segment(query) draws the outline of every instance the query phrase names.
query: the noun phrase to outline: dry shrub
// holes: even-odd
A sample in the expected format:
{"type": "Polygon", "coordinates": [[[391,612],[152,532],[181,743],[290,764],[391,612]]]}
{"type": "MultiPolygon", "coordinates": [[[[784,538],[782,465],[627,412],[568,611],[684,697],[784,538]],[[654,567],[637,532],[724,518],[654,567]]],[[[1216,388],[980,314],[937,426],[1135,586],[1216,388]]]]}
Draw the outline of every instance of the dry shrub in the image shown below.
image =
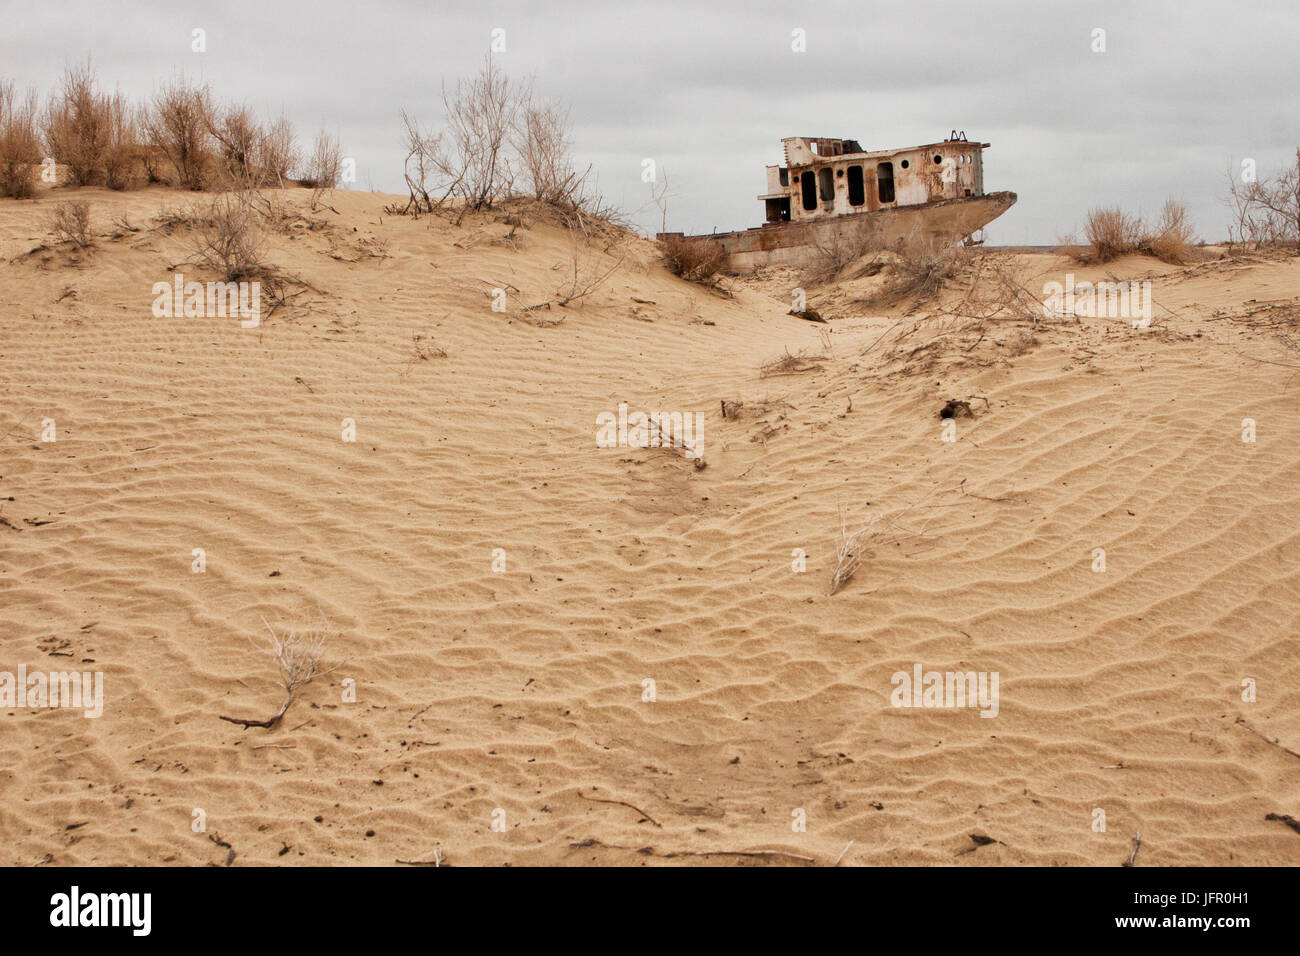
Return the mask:
{"type": "Polygon", "coordinates": [[[41,161],[41,142],[38,130],[38,100],[35,88],[20,97],[13,81],[0,81],[0,195],[12,198],[26,198],[32,195],[36,171],[41,161]]]}
{"type": "Polygon", "coordinates": [[[454,93],[449,94],[444,87],[443,98],[446,114],[446,129],[433,153],[435,169],[449,185],[450,194],[464,200],[467,207],[473,209],[490,208],[509,188],[510,170],[506,149],[521,94],[509,78],[495,69],[491,54],[486,54],[482,70],[470,82],[458,81],[454,93]]]}
{"type": "Polygon", "coordinates": [[[119,91],[106,101],[106,139],[102,162],[104,182],[109,189],[124,190],[137,181],[137,173],[140,168],[142,148],[141,135],[137,113],[119,91]]]}
{"type": "Polygon", "coordinates": [[[1127,254],[1138,253],[1149,255],[1173,264],[1184,264],[1192,258],[1193,230],[1189,222],[1186,203],[1169,198],[1164,204],[1160,217],[1153,226],[1149,226],[1138,216],[1131,216],[1116,207],[1094,209],[1089,212],[1084,227],[1084,234],[1091,247],[1091,252],[1075,248],[1065,250],[1079,261],[1103,263],[1127,254]]]}
{"type": "Polygon", "coordinates": [[[231,105],[218,115],[209,118],[208,132],[215,146],[217,171],[223,186],[237,190],[257,189],[265,186],[282,185],[302,160],[292,125],[284,115],[264,126],[245,105],[231,105]]]}
{"type": "Polygon", "coordinates": [[[303,177],[298,181],[304,186],[311,188],[313,192],[310,203],[312,210],[318,209],[324,191],[336,188],[342,178],[343,152],[340,140],[323,129],[318,134],[311,153],[307,158],[303,177]]]}
{"type": "Polygon", "coordinates": [[[480,72],[470,81],[458,80],[453,93],[444,86],[442,95],[446,118],[444,130],[436,133],[422,129],[417,121],[403,110],[404,134],[408,152],[404,170],[410,195],[404,207],[390,207],[390,213],[419,215],[439,208],[450,198],[461,200],[463,210],[491,208],[492,204],[510,193],[513,175],[508,149],[520,102],[527,101],[528,90],[519,88],[495,68],[489,53],[480,72]],[[435,200],[430,192],[443,194],[435,200]]]}
{"type": "Polygon", "coordinates": [[[883,247],[879,237],[879,229],[866,220],[861,223],[855,223],[853,234],[825,242],[814,238],[814,264],[804,271],[804,285],[820,285],[839,279],[853,279],[865,273],[870,274],[869,270],[880,265],[879,253],[883,247]],[[873,258],[846,274],[849,267],[861,262],[869,256],[873,258]]]}
{"type": "Polygon", "coordinates": [[[1080,244],[1075,233],[1067,233],[1063,235],[1058,234],[1056,240],[1057,251],[1079,262],[1084,261],[1087,255],[1087,251],[1084,246],[1080,244]]]}
{"type": "Polygon", "coordinates": [[[1262,176],[1251,182],[1241,182],[1231,169],[1228,173],[1229,190],[1226,200],[1234,218],[1228,230],[1230,244],[1252,244],[1256,247],[1285,244],[1293,245],[1300,254],[1300,148],[1297,148],[1294,166],[1284,167],[1273,177],[1262,176]]]}
{"type": "Polygon", "coordinates": [[[1106,262],[1135,251],[1142,236],[1142,225],[1139,218],[1130,216],[1117,207],[1090,209],[1084,224],[1084,236],[1091,245],[1097,262],[1106,262]]]}
{"type": "Polygon", "coordinates": [[[407,149],[404,172],[408,188],[407,202],[386,207],[388,213],[417,216],[440,210],[451,200],[464,216],[466,210],[489,209],[503,200],[523,195],[534,197],[542,206],[558,210],[561,216],[578,212],[593,220],[620,221],[619,214],[586,188],[590,167],[578,173],[572,155],[570,112],[564,105],[534,100],[530,82],[515,82],[498,70],[490,54],[474,78],[458,80],[453,91],[443,86],[444,123],[441,129],[429,130],[404,109],[401,113],[404,143],[407,149]]]}
{"type": "Polygon", "coordinates": [[[228,106],[219,116],[214,112],[206,117],[207,131],[216,145],[216,155],[219,173],[225,185],[235,188],[251,188],[260,184],[263,175],[258,167],[260,145],[264,136],[263,130],[248,108],[242,105],[228,106]]]}
{"type": "Polygon", "coordinates": [[[209,181],[212,147],[211,129],[214,109],[210,92],[206,85],[192,85],[183,77],[177,76],[155,96],[152,109],[148,114],[145,124],[148,145],[165,156],[173,171],[175,184],[185,189],[202,190],[209,181]]]}
{"type": "Polygon", "coordinates": [[[817,363],[826,359],[826,355],[811,354],[804,348],[793,354],[787,348],[783,354],[765,362],[760,366],[759,373],[761,378],[783,374],[791,374],[819,369],[823,367],[817,363]]]}
{"type": "Polygon", "coordinates": [[[267,125],[259,146],[259,164],[266,174],[269,181],[281,184],[288,178],[291,170],[300,163],[300,154],[292,124],[285,116],[281,115],[278,119],[267,125]]]}
{"type": "Polygon", "coordinates": [[[920,301],[937,295],[943,288],[946,281],[956,276],[969,262],[971,255],[970,249],[952,242],[914,232],[909,238],[898,246],[895,266],[895,277],[888,287],[888,293],[900,297],[908,296],[920,301]]]}
{"type": "Polygon", "coordinates": [[[265,241],[258,222],[258,215],[245,197],[237,194],[224,194],[214,198],[205,216],[189,218],[188,222],[194,229],[192,251],[195,262],[218,273],[228,282],[267,278],[270,272],[264,259],[265,241]]]}
{"type": "Polygon", "coordinates": [[[621,236],[616,235],[601,248],[597,249],[598,241],[609,230],[606,224],[583,215],[579,209],[565,216],[565,223],[570,235],[571,251],[569,266],[562,284],[556,289],[557,305],[567,307],[573,302],[584,299],[598,289],[627,260],[628,252],[621,236]]]}
{"type": "Polygon", "coordinates": [[[82,64],[66,68],[59,91],[51,96],[43,118],[43,134],[47,151],[57,161],[67,165],[72,184],[76,186],[90,185],[102,174],[104,156],[109,144],[111,100],[96,91],[96,76],[88,59],[82,64]]]}
{"type": "Polygon", "coordinates": [[[583,188],[587,173],[579,174],[572,163],[571,123],[568,109],[553,103],[535,103],[529,100],[521,103],[517,116],[513,142],[525,191],[541,202],[563,208],[575,208],[584,205],[583,188]]]}
{"type": "Polygon", "coordinates": [[[1161,214],[1154,227],[1146,232],[1139,244],[1139,251],[1145,252],[1165,262],[1178,265],[1187,264],[1193,257],[1193,229],[1189,222],[1187,205],[1180,200],[1168,199],[1163,206],[1161,214]]]}
{"type": "Polygon", "coordinates": [[[95,242],[90,229],[90,216],[89,205],[83,201],[73,201],[58,204],[51,210],[46,219],[46,226],[59,242],[72,242],[79,250],[88,248],[95,242]]]}
{"type": "Polygon", "coordinates": [[[841,507],[840,540],[827,594],[833,596],[845,586],[861,567],[864,559],[874,546],[881,547],[898,544],[907,539],[924,534],[925,527],[911,528],[898,523],[900,519],[908,515],[918,507],[918,503],[904,509],[895,516],[873,515],[865,526],[850,534],[845,515],[841,507]]]}
{"type": "Polygon", "coordinates": [[[720,270],[725,259],[725,254],[720,244],[706,239],[677,236],[667,236],[659,240],[658,244],[668,269],[674,274],[689,281],[704,283],[714,278],[720,270]]]}
{"type": "Polygon", "coordinates": [[[404,141],[407,151],[404,163],[404,175],[408,188],[408,199],[405,205],[390,204],[384,211],[391,215],[403,215],[410,214],[417,218],[423,213],[432,213],[447,196],[435,201],[428,190],[437,187],[429,182],[435,171],[433,156],[441,136],[424,130],[417,121],[403,109],[400,114],[402,120],[404,141]]]}
{"type": "Polygon", "coordinates": [[[278,672],[278,683],[284,694],[280,707],[270,718],[263,720],[236,718],[220,715],[220,719],[247,727],[260,727],[272,729],[278,725],[287,712],[299,690],[308,684],[317,676],[329,672],[320,668],[328,640],[338,637],[339,632],[318,609],[321,621],[300,630],[296,628],[290,630],[286,636],[280,637],[266,620],[262,620],[270,635],[270,652],[278,672]]]}

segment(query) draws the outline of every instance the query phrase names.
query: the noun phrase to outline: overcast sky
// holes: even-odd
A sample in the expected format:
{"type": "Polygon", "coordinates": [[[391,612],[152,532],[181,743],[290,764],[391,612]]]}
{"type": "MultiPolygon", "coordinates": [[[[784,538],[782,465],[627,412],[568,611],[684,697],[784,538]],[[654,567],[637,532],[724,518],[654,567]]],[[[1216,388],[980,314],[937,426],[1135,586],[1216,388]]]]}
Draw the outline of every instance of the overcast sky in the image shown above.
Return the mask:
{"type": "MultiPolygon", "coordinates": [[[[1063,3],[995,0],[919,3],[530,0],[475,2],[237,0],[233,2],[1,0],[0,75],[48,93],[66,63],[92,55],[103,85],[145,98],[176,70],[210,83],[218,97],[289,115],[305,141],[323,124],[341,134],[346,154],[357,159],[358,188],[403,191],[399,112],[404,106],[430,126],[441,122],[440,83],[476,71],[496,29],[506,31],[498,65],[516,77],[534,76],[536,92],[570,104],[578,159],[592,164],[605,197],[629,212],[648,202],[641,161],[649,156],[669,179],[668,228],[692,233],[760,225],[765,165],[782,162],[780,138],[795,135],[855,138],[868,150],[940,141],[954,127],[993,146],[985,155],[985,189],[1017,191],[1019,203],[987,230],[995,244],[1048,243],[1075,229],[1091,206],[1116,204],[1154,215],[1168,195],[1187,200],[1201,236],[1222,239],[1227,220],[1221,201],[1227,170],[1252,157],[1265,175],[1292,161],[1300,136],[1296,68],[1300,5],[1286,0],[1127,0],[1063,3]],[[195,28],[206,30],[206,52],[191,51],[195,28]],[[806,53],[791,50],[795,29],[806,31],[806,53]],[[1105,30],[1105,52],[1092,52],[1097,28],[1105,30]]],[[[659,226],[657,211],[643,208],[637,222],[653,231],[659,226]]]]}

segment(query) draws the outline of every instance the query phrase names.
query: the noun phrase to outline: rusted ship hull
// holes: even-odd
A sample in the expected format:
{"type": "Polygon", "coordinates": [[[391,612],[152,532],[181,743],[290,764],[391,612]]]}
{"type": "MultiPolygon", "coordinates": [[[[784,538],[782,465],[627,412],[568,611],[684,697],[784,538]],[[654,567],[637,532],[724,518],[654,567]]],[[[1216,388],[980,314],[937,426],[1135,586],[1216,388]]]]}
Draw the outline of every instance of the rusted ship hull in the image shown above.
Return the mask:
{"type": "Polygon", "coordinates": [[[1017,200],[1015,192],[1003,191],[979,196],[884,208],[872,211],[805,222],[772,223],[742,231],[691,237],[719,243],[726,254],[725,271],[743,274],[761,266],[784,265],[802,268],[814,265],[827,249],[845,245],[858,245],[864,250],[894,248],[913,237],[949,241],[959,240],[977,231],[1009,209],[1017,200]]]}

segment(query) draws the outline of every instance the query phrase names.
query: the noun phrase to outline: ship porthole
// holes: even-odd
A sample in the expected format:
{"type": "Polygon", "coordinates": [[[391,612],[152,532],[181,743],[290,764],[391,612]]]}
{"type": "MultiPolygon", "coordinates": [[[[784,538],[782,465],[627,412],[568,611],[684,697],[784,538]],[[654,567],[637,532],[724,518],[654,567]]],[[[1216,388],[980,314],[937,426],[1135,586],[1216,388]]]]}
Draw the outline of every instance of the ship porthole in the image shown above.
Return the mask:
{"type": "Polygon", "coordinates": [[[908,159],[903,159],[900,164],[902,169],[908,169],[910,164],[908,159]]]}
{"type": "Polygon", "coordinates": [[[934,164],[942,164],[942,156],[939,154],[935,154],[934,159],[934,164]]]}

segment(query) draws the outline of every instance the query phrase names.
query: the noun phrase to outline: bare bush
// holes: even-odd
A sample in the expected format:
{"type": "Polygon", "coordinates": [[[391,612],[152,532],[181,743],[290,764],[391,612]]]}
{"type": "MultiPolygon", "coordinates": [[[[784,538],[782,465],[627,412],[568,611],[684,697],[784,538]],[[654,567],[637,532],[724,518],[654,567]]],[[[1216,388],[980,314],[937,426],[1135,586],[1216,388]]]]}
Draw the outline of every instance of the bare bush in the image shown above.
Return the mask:
{"type": "Polygon", "coordinates": [[[446,115],[446,129],[434,157],[435,167],[451,186],[451,194],[464,200],[467,207],[473,209],[491,208],[492,204],[507,192],[510,169],[506,149],[521,93],[505,74],[495,68],[492,56],[488,54],[479,73],[468,82],[458,80],[454,93],[442,92],[446,115]]]}
{"type": "Polygon", "coordinates": [[[848,525],[841,507],[841,520],[840,541],[836,554],[836,560],[827,594],[832,596],[843,588],[862,566],[863,561],[872,545],[883,546],[895,544],[924,533],[924,526],[918,529],[909,528],[899,524],[897,520],[912,512],[918,506],[913,504],[892,518],[881,515],[872,516],[867,524],[852,533],[847,532],[848,525]]]}
{"type": "Polygon", "coordinates": [[[106,135],[102,163],[104,182],[108,188],[118,190],[126,189],[136,181],[141,162],[142,144],[137,113],[119,91],[106,100],[106,135]]]}
{"type": "Polygon", "coordinates": [[[59,242],[70,242],[80,249],[87,249],[95,242],[90,228],[90,216],[89,205],[83,201],[73,201],[58,204],[49,213],[46,220],[47,227],[59,242]]]}
{"type": "Polygon", "coordinates": [[[587,218],[579,211],[575,211],[565,219],[570,233],[571,251],[569,267],[564,281],[556,292],[559,307],[565,307],[590,295],[604,283],[625,261],[627,254],[624,250],[616,258],[609,254],[613,243],[600,250],[596,250],[595,236],[588,227],[587,218]],[[613,262],[602,261],[602,256],[613,262]]]}
{"type": "Polygon", "coordinates": [[[890,289],[891,293],[902,296],[913,296],[918,300],[933,297],[941,291],[946,281],[954,277],[969,261],[971,254],[969,248],[943,239],[914,232],[907,240],[899,245],[895,266],[897,275],[890,289]]]}
{"type": "Polygon", "coordinates": [[[568,109],[557,104],[533,102],[530,98],[520,104],[513,134],[513,144],[523,182],[523,190],[541,202],[563,208],[577,208],[584,204],[583,187],[589,171],[579,174],[572,163],[571,123],[568,109]]]}
{"type": "Polygon", "coordinates": [[[670,272],[686,280],[703,283],[713,279],[721,268],[725,259],[725,252],[720,244],[707,239],[669,235],[659,240],[658,245],[670,272]]]}
{"type": "Polygon", "coordinates": [[[327,641],[339,635],[322,613],[320,622],[302,630],[291,629],[285,637],[280,637],[263,617],[263,623],[270,635],[270,651],[278,671],[278,683],[285,695],[277,712],[266,720],[257,720],[220,716],[220,719],[247,727],[261,727],[272,730],[283,719],[299,690],[322,673],[320,667],[327,641]]]}
{"type": "Polygon", "coordinates": [[[1184,202],[1172,198],[1165,201],[1160,215],[1154,224],[1148,224],[1139,216],[1127,214],[1117,207],[1092,209],[1085,220],[1084,235],[1091,247],[1090,251],[1073,245],[1065,251],[1078,261],[1104,263],[1124,255],[1138,253],[1152,256],[1173,264],[1184,264],[1193,258],[1193,229],[1188,219],[1188,209],[1184,202]]]}
{"type": "Polygon", "coordinates": [[[300,180],[301,184],[313,189],[311,200],[311,207],[314,211],[318,206],[324,191],[336,188],[342,175],[343,154],[340,140],[323,129],[317,135],[312,151],[306,161],[304,175],[300,180]]]}
{"type": "Polygon", "coordinates": [[[1106,262],[1135,251],[1142,237],[1143,228],[1140,219],[1125,213],[1117,207],[1091,209],[1087,216],[1083,228],[1084,236],[1091,245],[1097,261],[1106,262]]]}
{"type": "Polygon", "coordinates": [[[151,104],[140,104],[133,108],[133,119],[141,141],[138,153],[146,184],[163,184],[167,182],[166,174],[167,158],[165,153],[153,144],[149,126],[152,110],[151,104]]]}
{"type": "Polygon", "coordinates": [[[854,278],[870,267],[879,263],[878,255],[883,249],[878,228],[873,227],[868,220],[853,224],[856,228],[851,235],[838,237],[828,242],[814,238],[814,265],[805,270],[804,282],[808,285],[818,285],[842,278],[854,278]],[[845,275],[847,269],[874,254],[873,258],[851,274],[845,275]]]}
{"type": "Polygon", "coordinates": [[[36,171],[41,161],[41,143],[38,127],[39,102],[37,92],[33,88],[20,97],[12,80],[0,81],[0,195],[11,198],[26,198],[32,195],[36,171]]]}
{"type": "Polygon", "coordinates": [[[458,80],[453,90],[443,86],[444,123],[440,129],[428,129],[404,109],[401,114],[406,155],[404,174],[408,189],[407,202],[386,207],[388,213],[419,215],[442,209],[450,201],[464,217],[465,211],[490,209],[501,200],[517,196],[530,196],[563,214],[579,212],[593,219],[615,220],[619,214],[587,189],[591,166],[580,172],[573,161],[571,137],[572,127],[568,109],[559,104],[534,99],[530,82],[515,82],[497,69],[490,54],[475,77],[458,80]]]}
{"type": "Polygon", "coordinates": [[[1272,178],[1260,178],[1250,182],[1241,182],[1229,172],[1229,191],[1226,201],[1233,213],[1234,222],[1229,228],[1229,240],[1236,243],[1271,244],[1291,244],[1300,252],[1300,149],[1296,149],[1296,165],[1281,170],[1272,178]]]}
{"type": "Polygon", "coordinates": [[[147,144],[165,156],[172,167],[176,185],[187,189],[202,190],[209,181],[212,147],[211,129],[214,109],[210,92],[206,85],[191,85],[185,78],[177,76],[156,95],[146,122],[147,144]]]}
{"type": "Polygon", "coordinates": [[[195,263],[220,273],[225,281],[237,281],[263,278],[269,273],[264,259],[265,243],[256,212],[246,198],[238,194],[223,194],[214,198],[208,211],[204,216],[190,218],[188,222],[194,229],[192,252],[195,263]]]}
{"type": "Polygon", "coordinates": [[[299,164],[301,158],[292,124],[282,115],[267,126],[258,148],[258,165],[265,173],[269,181],[281,185],[288,179],[291,170],[299,164]]]}
{"type": "Polygon", "coordinates": [[[760,379],[775,375],[792,374],[815,370],[822,368],[819,362],[826,360],[827,355],[811,354],[804,348],[795,353],[790,353],[787,347],[781,355],[766,361],[759,368],[760,379]]]}
{"type": "Polygon", "coordinates": [[[59,162],[67,165],[71,182],[77,186],[89,185],[101,174],[103,158],[109,142],[110,100],[97,92],[95,73],[88,59],[82,64],[66,68],[59,90],[51,96],[43,118],[43,134],[47,151],[59,162]]]}
{"type": "Polygon", "coordinates": [[[384,208],[387,213],[397,215],[411,214],[417,218],[422,214],[433,212],[447,196],[435,201],[430,194],[430,189],[437,189],[436,184],[431,184],[430,180],[435,174],[434,158],[440,142],[440,135],[424,130],[417,120],[402,109],[403,138],[407,153],[404,163],[404,176],[408,189],[408,202],[399,208],[395,203],[384,208]]]}
{"type": "Polygon", "coordinates": [[[1171,198],[1165,201],[1159,218],[1152,227],[1144,228],[1142,237],[1138,245],[1138,250],[1170,264],[1185,264],[1193,259],[1193,229],[1188,219],[1188,209],[1186,203],[1171,198]]]}
{"type": "Polygon", "coordinates": [[[842,589],[861,567],[862,560],[867,544],[883,516],[873,517],[866,525],[851,534],[847,530],[847,525],[842,514],[840,540],[836,555],[836,562],[832,575],[827,595],[832,596],[842,589]]]}
{"type": "Polygon", "coordinates": [[[258,165],[260,159],[259,150],[265,134],[260,125],[247,107],[241,104],[228,107],[219,114],[214,110],[205,117],[208,133],[215,142],[219,173],[224,185],[234,188],[253,188],[261,183],[263,174],[258,165]]]}
{"type": "Polygon", "coordinates": [[[390,207],[390,212],[419,214],[436,210],[449,198],[461,200],[463,211],[488,208],[510,192],[513,176],[508,149],[519,103],[527,98],[527,89],[521,90],[496,68],[489,53],[480,72],[471,81],[458,80],[454,92],[442,87],[446,126],[438,133],[426,131],[404,110],[402,116],[407,153],[404,171],[408,185],[409,201],[401,208],[390,207]],[[430,193],[443,194],[435,200],[430,193]]]}

